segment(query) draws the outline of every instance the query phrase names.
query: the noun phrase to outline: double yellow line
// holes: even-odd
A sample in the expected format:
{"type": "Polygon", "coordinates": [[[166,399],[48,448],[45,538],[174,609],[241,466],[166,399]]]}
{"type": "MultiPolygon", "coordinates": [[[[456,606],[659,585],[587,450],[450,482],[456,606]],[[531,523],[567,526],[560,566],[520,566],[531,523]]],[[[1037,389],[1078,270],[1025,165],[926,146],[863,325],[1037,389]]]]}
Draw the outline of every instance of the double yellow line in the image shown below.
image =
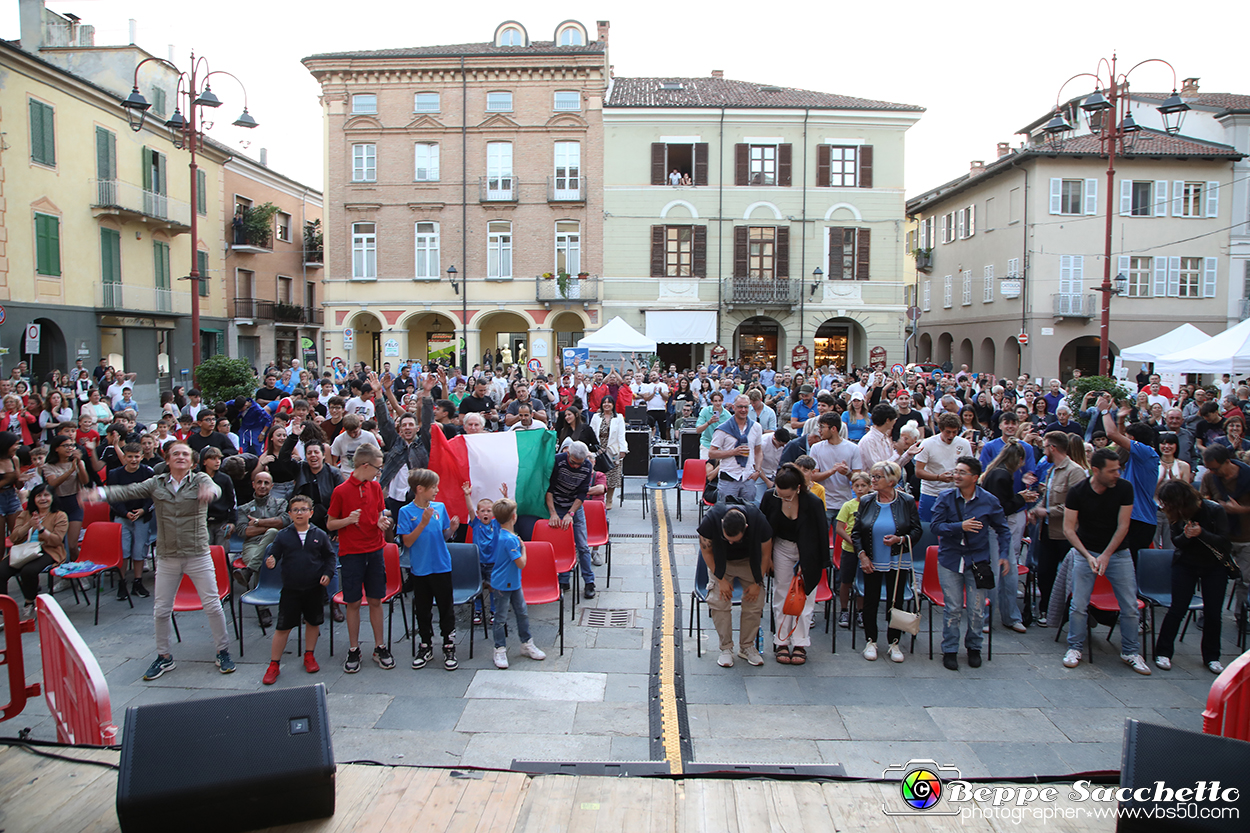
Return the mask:
{"type": "Polygon", "coordinates": [[[675,676],[676,648],[676,630],[679,626],[675,620],[675,590],[670,549],[670,540],[663,500],[663,493],[657,490],[654,494],[654,514],[658,524],[657,554],[659,561],[662,595],[658,600],[660,611],[658,626],[662,637],[659,676],[662,742],[671,774],[682,775],[681,738],[675,676]]]}

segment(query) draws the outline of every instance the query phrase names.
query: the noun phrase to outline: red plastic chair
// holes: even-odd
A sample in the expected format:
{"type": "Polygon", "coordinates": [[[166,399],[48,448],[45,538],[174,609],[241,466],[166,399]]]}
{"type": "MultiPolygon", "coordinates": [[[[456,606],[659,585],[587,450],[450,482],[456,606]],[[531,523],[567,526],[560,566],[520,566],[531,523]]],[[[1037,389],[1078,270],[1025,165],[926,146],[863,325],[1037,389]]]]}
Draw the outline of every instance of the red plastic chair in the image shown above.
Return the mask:
{"type": "MultiPolygon", "coordinates": [[[[116,570],[122,587],[126,588],[126,580],[123,573],[122,528],[120,523],[98,522],[87,528],[80,549],[80,557],[99,565],[95,570],[73,576],[74,581],[116,570]]],[[[102,581],[96,580],[96,610],[94,623],[98,626],[100,593],[102,581]]],[[[132,610],[134,607],[133,600],[127,591],[127,599],[132,610]]]]}
{"type": "MultiPolygon", "coordinates": [[[[932,618],[933,606],[945,608],[944,593],[940,584],[937,559],[938,546],[929,546],[926,550],[924,571],[921,578],[920,600],[929,602],[928,620],[929,642],[929,658],[934,659],[933,639],[934,631],[932,618]]],[[[986,622],[992,617],[992,591],[986,591],[986,622]]],[[[992,642],[994,629],[990,627],[987,643],[987,661],[992,661],[992,642]]]]}
{"type": "MultiPolygon", "coordinates": [[[[393,612],[395,599],[402,598],[403,587],[402,572],[400,565],[398,544],[388,542],[383,549],[383,555],[386,578],[386,590],[381,602],[388,605],[388,625],[387,646],[389,651],[393,636],[393,612]]],[[[331,615],[330,620],[330,655],[333,656],[334,636],[334,621],[331,615]]],[[[341,590],[332,597],[332,603],[343,605],[347,604],[341,590]]],[[[409,633],[405,607],[401,604],[401,615],[405,628],[405,633],[409,633]]],[[[361,605],[367,607],[367,603],[361,605]]]]}
{"type": "Polygon", "coordinates": [[[111,517],[110,504],[103,502],[92,502],[82,504],[83,514],[82,528],[84,532],[93,524],[102,522],[106,523],[112,521],[111,517]]]}
{"type": "MultiPolygon", "coordinates": [[[[706,461],[699,458],[692,458],[684,461],[677,500],[677,519],[681,521],[681,492],[686,491],[696,492],[701,496],[706,486],[706,461]]],[[[703,504],[701,497],[696,499],[699,506],[699,516],[701,522],[703,514],[703,504]]]]}
{"type": "MultiPolygon", "coordinates": [[[[224,548],[213,544],[210,548],[210,555],[213,561],[216,585],[219,598],[225,607],[229,607],[236,638],[240,637],[239,625],[234,611],[230,572],[224,548]]],[[[190,578],[184,574],[174,600],[172,620],[177,640],[181,640],[176,620],[176,612],[198,611],[203,609],[199,594],[190,578]]]]}
{"type": "MultiPolygon", "coordinates": [[[[543,541],[524,542],[526,562],[521,575],[522,591],[527,606],[548,604],[558,602],[559,606],[558,622],[560,645],[560,655],[564,654],[564,622],[563,618],[564,602],[558,579],[558,569],[555,562],[555,551],[550,543],[543,541]]],[[[506,610],[500,609],[496,614],[502,616],[506,615],[506,610]]]]}
{"type": "MultiPolygon", "coordinates": [[[[820,581],[815,589],[814,604],[819,605],[823,603],[826,633],[830,632],[832,620],[836,612],[832,607],[835,596],[833,592],[828,569],[823,570],[820,581]]],[[[832,653],[836,653],[836,635],[837,627],[833,626],[832,653]]]]}
{"type": "MultiPolygon", "coordinates": [[[[1109,579],[1104,575],[1096,575],[1089,602],[1089,608],[1105,612],[1120,613],[1119,603],[1109,579]]],[[[1146,616],[1142,615],[1147,604],[1140,597],[1136,600],[1139,616],[1139,622],[1143,630],[1147,630],[1151,637],[1149,641],[1143,640],[1144,649],[1153,643],[1153,630],[1149,628],[1149,624],[1146,616]]],[[[1087,631],[1085,643],[1089,649],[1090,661],[1093,664],[1092,617],[1087,617],[1087,631]]],[[[1108,632],[1109,640],[1115,626],[1113,623],[1108,632]]]]}
{"type": "Polygon", "coordinates": [[[552,528],[547,520],[538,520],[535,524],[531,538],[532,542],[548,542],[553,548],[556,569],[558,574],[570,573],[571,597],[571,617],[575,618],[578,590],[578,581],[579,569],[572,527],[566,529],[552,528]]]}
{"type": "Polygon", "coordinates": [[[584,502],[583,507],[587,530],[588,547],[603,547],[605,551],[606,575],[605,586],[610,587],[611,565],[611,547],[609,522],[606,513],[606,507],[603,502],[595,500],[584,502]]]}
{"type": "Polygon", "coordinates": [[[1232,662],[1216,679],[1209,691],[1206,708],[1203,713],[1203,733],[1250,741],[1250,651],[1232,662]]]}

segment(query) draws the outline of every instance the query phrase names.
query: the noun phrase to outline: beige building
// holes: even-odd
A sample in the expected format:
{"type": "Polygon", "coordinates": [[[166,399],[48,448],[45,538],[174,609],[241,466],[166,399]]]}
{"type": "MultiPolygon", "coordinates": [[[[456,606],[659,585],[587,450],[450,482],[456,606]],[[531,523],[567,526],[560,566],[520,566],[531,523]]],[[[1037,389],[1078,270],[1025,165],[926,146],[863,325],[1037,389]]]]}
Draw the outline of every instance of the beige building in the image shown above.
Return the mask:
{"type": "Polygon", "coordinates": [[[603,100],[608,82],[608,24],[602,21],[594,33],[571,19],[557,25],[550,41],[533,41],[523,24],[511,20],[497,26],[489,42],[315,55],[303,60],[322,88],[326,154],[324,358],[371,363],[450,357],[465,346],[470,367],[498,348],[539,360],[546,371],[554,368],[558,349],[599,326],[603,257],[603,100]]]}

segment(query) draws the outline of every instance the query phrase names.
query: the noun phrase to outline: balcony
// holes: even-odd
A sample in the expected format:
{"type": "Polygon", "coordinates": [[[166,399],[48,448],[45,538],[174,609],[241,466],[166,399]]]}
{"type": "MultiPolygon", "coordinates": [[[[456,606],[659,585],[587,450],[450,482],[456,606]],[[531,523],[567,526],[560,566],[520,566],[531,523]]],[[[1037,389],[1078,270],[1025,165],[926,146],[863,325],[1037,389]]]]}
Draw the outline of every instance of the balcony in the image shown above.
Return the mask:
{"type": "Polygon", "coordinates": [[[479,181],[480,191],[480,202],[486,203],[509,202],[517,202],[519,198],[519,178],[512,176],[495,176],[493,177],[481,177],[479,181]]]}
{"type": "Polygon", "coordinates": [[[191,296],[189,292],[158,288],[134,286],[121,283],[102,283],[97,283],[95,303],[97,309],[128,313],[156,313],[170,315],[189,315],[191,310],[191,296]]]}
{"type": "Polygon", "coordinates": [[[1081,293],[1058,293],[1053,295],[1053,313],[1055,318],[1076,318],[1088,320],[1098,314],[1097,295],[1081,293]]]}
{"type": "Polygon", "coordinates": [[[177,234],[189,231],[191,216],[189,204],[170,198],[166,195],[155,193],[134,184],[115,179],[107,180],[91,180],[92,196],[91,208],[94,217],[114,216],[123,221],[134,220],[177,234]]]}
{"type": "Polygon", "coordinates": [[[547,278],[540,276],[536,278],[536,300],[546,304],[571,302],[598,303],[600,299],[600,280],[598,276],[588,276],[583,279],[571,274],[568,279],[564,291],[562,292],[557,278],[547,278]]]}
{"type": "Polygon", "coordinates": [[[319,307],[305,307],[283,302],[250,298],[234,298],[234,317],[242,319],[272,321],[279,324],[313,326],[321,326],[324,322],[324,310],[319,307]]]}
{"type": "Polygon", "coordinates": [[[227,234],[233,242],[230,249],[235,253],[252,254],[271,253],[273,249],[272,240],[272,231],[264,233],[255,233],[244,227],[240,229],[228,229],[227,234]]]}
{"type": "Polygon", "coordinates": [[[727,305],[791,307],[799,305],[799,295],[803,287],[803,281],[797,279],[783,278],[776,279],[733,277],[723,281],[724,301],[727,305]]]}
{"type": "Polygon", "coordinates": [[[917,270],[926,273],[931,273],[933,268],[933,256],[931,250],[922,250],[918,249],[913,252],[915,258],[917,270]]]}
{"type": "Polygon", "coordinates": [[[586,202],[587,189],[587,177],[575,175],[573,176],[555,176],[547,178],[548,202],[586,202]]]}
{"type": "Polygon", "coordinates": [[[316,249],[306,249],[303,254],[303,264],[306,268],[313,269],[319,269],[324,267],[324,251],[321,247],[316,249]]]}

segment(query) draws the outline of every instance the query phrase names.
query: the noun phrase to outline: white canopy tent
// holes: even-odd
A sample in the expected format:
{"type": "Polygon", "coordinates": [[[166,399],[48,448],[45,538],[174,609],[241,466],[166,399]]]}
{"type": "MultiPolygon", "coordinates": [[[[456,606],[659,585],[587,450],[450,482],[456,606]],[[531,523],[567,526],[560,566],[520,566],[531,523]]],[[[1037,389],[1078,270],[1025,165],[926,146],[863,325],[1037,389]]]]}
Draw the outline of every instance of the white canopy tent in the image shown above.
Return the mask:
{"type": "Polygon", "coordinates": [[[1237,375],[1250,373],[1250,318],[1198,344],[1160,357],[1155,360],[1155,371],[1160,372],[1201,373],[1217,374],[1230,373],[1237,375]]]}
{"type": "Polygon", "coordinates": [[[657,349],[657,342],[638,332],[618,316],[611,320],[601,328],[578,341],[577,346],[588,350],[588,360],[593,365],[602,363],[612,366],[625,364],[634,355],[640,357],[655,353],[657,349]]]}
{"type": "Polygon", "coordinates": [[[1163,356],[1185,350],[1210,341],[1211,336],[1190,323],[1185,323],[1173,330],[1148,341],[1123,349],[1118,356],[1125,362],[1156,362],[1163,356]]]}

